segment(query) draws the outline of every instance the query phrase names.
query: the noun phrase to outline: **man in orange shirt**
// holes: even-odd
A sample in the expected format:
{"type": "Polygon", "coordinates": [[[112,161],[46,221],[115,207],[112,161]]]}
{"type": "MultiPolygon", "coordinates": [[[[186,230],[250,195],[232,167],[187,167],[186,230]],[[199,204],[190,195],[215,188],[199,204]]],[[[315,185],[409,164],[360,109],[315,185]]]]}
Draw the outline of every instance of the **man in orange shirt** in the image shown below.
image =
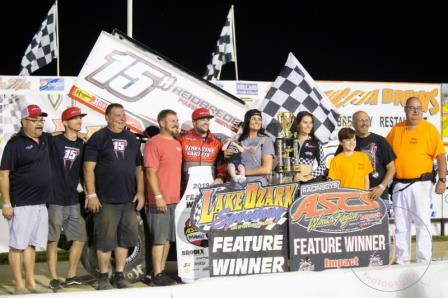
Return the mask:
{"type": "Polygon", "coordinates": [[[343,128],[339,131],[338,136],[343,151],[337,155],[332,159],[328,177],[333,180],[340,180],[340,186],[343,187],[359,189],[365,190],[369,189],[369,175],[373,170],[373,169],[368,156],[364,152],[355,151],[356,141],[355,131],[350,128],[343,128]]]}
{"type": "Polygon", "coordinates": [[[152,261],[153,277],[151,280],[152,285],[157,286],[164,286],[173,284],[176,282],[166,275],[164,271],[170,247],[170,242],[174,242],[176,238],[175,233],[175,208],[180,199],[182,152],[181,145],[176,138],[179,128],[178,118],[175,112],[171,110],[162,110],[158,115],[158,121],[160,128],[160,133],[152,138],[147,143],[144,150],[144,161],[146,180],[148,184],[148,204],[145,208],[149,229],[152,240],[152,261]]]}
{"type": "Polygon", "coordinates": [[[406,120],[394,126],[386,137],[397,157],[395,161],[396,172],[392,194],[394,204],[396,231],[396,264],[406,264],[410,262],[411,219],[415,221],[417,241],[417,249],[416,254],[417,262],[430,262],[432,253],[431,235],[429,231],[430,221],[430,205],[435,177],[433,170],[433,160],[437,159],[439,178],[436,185],[436,193],[443,194],[446,187],[446,162],[445,151],[440,134],[434,126],[422,118],[422,103],[417,97],[409,97],[406,102],[405,108],[406,120]]]}

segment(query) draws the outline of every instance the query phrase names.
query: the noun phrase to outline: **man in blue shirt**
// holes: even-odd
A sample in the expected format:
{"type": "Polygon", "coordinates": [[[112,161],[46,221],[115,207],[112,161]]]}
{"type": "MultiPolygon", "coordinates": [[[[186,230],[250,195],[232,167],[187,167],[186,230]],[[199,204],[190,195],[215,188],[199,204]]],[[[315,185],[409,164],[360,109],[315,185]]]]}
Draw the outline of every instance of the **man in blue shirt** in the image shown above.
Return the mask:
{"type": "Polygon", "coordinates": [[[142,165],[142,158],[139,143],[133,133],[126,129],[126,115],[122,105],[118,104],[110,104],[106,109],[106,116],[107,126],[93,134],[85,145],[84,162],[84,177],[87,193],[87,209],[94,213],[94,242],[97,253],[100,275],[98,282],[98,290],[104,290],[112,288],[108,278],[109,264],[112,250],[114,251],[115,261],[115,271],[112,282],[117,288],[126,288],[130,286],[123,274],[128,248],[138,245],[138,228],[136,211],[142,210],[144,203],[144,187],[142,165]]]}
{"type": "Polygon", "coordinates": [[[27,289],[32,292],[36,292],[36,285],[34,276],[35,256],[35,247],[45,248],[47,243],[48,229],[48,216],[46,203],[50,195],[51,185],[51,172],[49,156],[49,144],[51,136],[43,132],[44,117],[48,116],[36,105],[28,105],[21,113],[21,123],[22,127],[18,134],[11,138],[7,143],[3,153],[0,168],[0,190],[3,202],[2,213],[9,225],[9,261],[16,286],[15,291],[18,295],[27,293],[27,289]],[[22,266],[25,270],[25,281],[22,276],[22,266]]]}

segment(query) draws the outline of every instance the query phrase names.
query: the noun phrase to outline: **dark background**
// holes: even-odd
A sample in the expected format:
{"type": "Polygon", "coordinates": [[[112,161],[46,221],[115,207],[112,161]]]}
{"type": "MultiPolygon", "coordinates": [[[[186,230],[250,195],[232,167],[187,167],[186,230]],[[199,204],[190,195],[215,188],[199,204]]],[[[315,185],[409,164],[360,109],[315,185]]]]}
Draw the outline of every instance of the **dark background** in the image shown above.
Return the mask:
{"type": "MultiPolygon", "coordinates": [[[[164,1],[134,0],[134,38],[199,75],[203,75],[232,3],[235,7],[237,52],[240,80],[273,81],[286,61],[288,53],[292,52],[316,80],[326,80],[421,82],[448,82],[445,41],[448,29],[447,14],[441,4],[422,1],[412,4],[396,4],[373,1],[359,1],[354,3],[334,1],[329,4],[323,1],[218,1],[208,1],[203,3],[196,1],[164,1]]],[[[59,0],[61,75],[77,76],[102,29],[110,33],[115,27],[126,33],[126,0],[78,0],[59,0]]],[[[29,43],[52,5],[53,0],[36,0],[32,1],[6,1],[2,2],[0,60],[0,75],[15,75],[19,73],[21,59],[29,43]]],[[[234,80],[234,64],[226,64],[220,79],[234,80]]],[[[35,72],[34,75],[56,75],[56,62],[35,72]]]]}

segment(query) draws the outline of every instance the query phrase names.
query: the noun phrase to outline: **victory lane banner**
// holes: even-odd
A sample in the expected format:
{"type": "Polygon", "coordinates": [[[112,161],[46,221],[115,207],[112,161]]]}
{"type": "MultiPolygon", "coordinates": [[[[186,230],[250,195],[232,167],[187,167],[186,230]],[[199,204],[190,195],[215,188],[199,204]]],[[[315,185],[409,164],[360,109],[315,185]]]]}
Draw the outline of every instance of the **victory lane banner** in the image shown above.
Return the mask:
{"type": "Polygon", "coordinates": [[[294,183],[272,185],[263,187],[257,181],[235,189],[229,185],[206,188],[201,189],[201,194],[196,200],[192,210],[192,223],[198,230],[208,233],[209,240],[210,276],[225,276],[284,272],[288,270],[287,212],[295,197],[298,184],[294,183]]]}
{"type": "Polygon", "coordinates": [[[339,180],[301,186],[301,195],[291,206],[289,212],[290,219],[289,224],[290,264],[291,271],[319,271],[334,268],[343,268],[387,265],[389,261],[389,250],[390,246],[386,206],[382,200],[371,200],[367,191],[339,187],[339,180]]]}

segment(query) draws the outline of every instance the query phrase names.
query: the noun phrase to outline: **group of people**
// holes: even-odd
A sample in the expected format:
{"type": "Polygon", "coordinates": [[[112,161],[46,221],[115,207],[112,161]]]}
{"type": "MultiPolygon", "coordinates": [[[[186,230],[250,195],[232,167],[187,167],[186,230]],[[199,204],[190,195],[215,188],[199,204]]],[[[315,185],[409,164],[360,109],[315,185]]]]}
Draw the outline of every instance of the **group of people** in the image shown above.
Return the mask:
{"type": "MultiPolygon", "coordinates": [[[[221,142],[209,129],[213,115],[205,108],[198,108],[192,112],[193,129],[181,134],[177,112],[168,109],[160,111],[157,118],[160,132],[148,140],[142,152],[140,144],[133,133],[126,129],[126,115],[122,104],[110,104],[105,111],[107,126],[94,133],[88,140],[80,133],[83,114],[77,106],[66,109],[61,118],[66,131],[49,134],[42,131],[46,115],[37,105],[29,105],[22,112],[21,129],[6,145],[0,165],[0,187],[3,203],[2,213],[9,223],[9,260],[18,293],[35,292],[34,267],[35,247],[46,247],[52,289],[82,284],[76,273],[83,247],[87,239],[85,223],[80,211],[78,185],[83,185],[86,200],[84,208],[93,214],[94,241],[99,267],[98,290],[130,287],[123,273],[128,249],[138,243],[137,212],[144,208],[150,234],[152,267],[151,283],[156,286],[172,285],[177,281],[166,274],[165,268],[171,242],[175,242],[174,211],[188,180],[188,168],[196,166],[211,166],[215,184],[222,184],[228,180],[238,183],[258,181],[263,185],[268,184],[276,160],[273,140],[263,130],[261,112],[255,109],[246,112],[238,136],[221,142]],[[62,231],[71,243],[69,269],[64,283],[59,280],[56,272],[57,256],[57,244],[62,231]],[[109,267],[112,251],[115,258],[114,274],[109,279],[109,267]],[[25,280],[21,275],[25,268],[25,280]]],[[[406,121],[396,125],[386,138],[370,132],[370,119],[367,113],[358,110],[353,116],[353,128],[342,128],[338,135],[340,146],[331,163],[328,175],[321,143],[314,136],[314,116],[306,111],[299,112],[291,129],[297,137],[299,146],[299,161],[302,171],[294,176],[294,180],[303,184],[328,178],[340,180],[342,187],[370,190],[371,199],[387,199],[389,189],[395,209],[397,264],[410,263],[410,223],[415,221],[417,234],[417,261],[431,261],[431,235],[426,231],[430,221],[430,201],[435,177],[432,160],[437,159],[438,175],[435,193],[443,193],[446,187],[446,157],[441,137],[435,127],[422,118],[422,104],[418,98],[410,97],[405,104],[406,121]]]]}

